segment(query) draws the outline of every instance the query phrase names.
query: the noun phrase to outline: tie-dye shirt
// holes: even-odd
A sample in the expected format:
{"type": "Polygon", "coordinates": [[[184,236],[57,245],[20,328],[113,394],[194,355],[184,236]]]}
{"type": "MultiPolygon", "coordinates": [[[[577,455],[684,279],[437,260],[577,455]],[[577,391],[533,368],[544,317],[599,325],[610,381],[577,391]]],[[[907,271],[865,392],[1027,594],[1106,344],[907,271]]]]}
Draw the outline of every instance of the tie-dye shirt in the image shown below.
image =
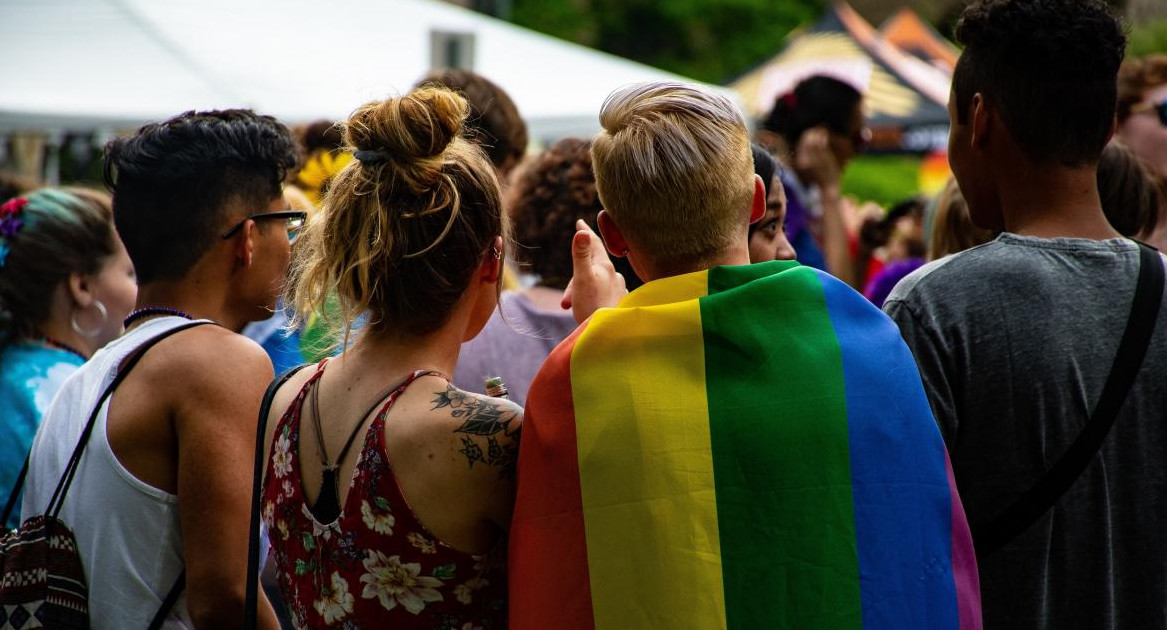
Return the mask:
{"type": "MultiPolygon", "coordinates": [[[[34,342],[17,342],[0,351],[0,496],[7,498],[27,456],[37,429],[45,412],[57,391],[64,382],[84,362],[81,358],[71,353],[34,342]]],[[[20,502],[5,525],[12,528],[19,524],[20,502]]]]}

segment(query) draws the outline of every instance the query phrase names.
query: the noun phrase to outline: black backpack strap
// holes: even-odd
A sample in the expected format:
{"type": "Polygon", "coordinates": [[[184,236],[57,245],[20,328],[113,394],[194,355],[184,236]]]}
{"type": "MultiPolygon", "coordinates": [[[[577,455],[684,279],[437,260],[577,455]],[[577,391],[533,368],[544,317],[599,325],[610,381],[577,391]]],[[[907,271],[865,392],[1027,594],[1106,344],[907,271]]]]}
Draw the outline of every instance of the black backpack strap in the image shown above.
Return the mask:
{"type": "Polygon", "coordinates": [[[168,593],[148,626],[148,630],[159,630],[185,588],[185,571],[181,571],[174,584],[168,593]]]}
{"type": "Polygon", "coordinates": [[[267,420],[275,394],[292,376],[308,365],[304,364],[290,369],[270,383],[263,397],[258,420],[254,466],[247,567],[244,629],[255,630],[257,623],[257,608],[258,604],[260,539],[261,485],[265,460],[264,445],[267,420]]]}
{"type": "Polygon", "coordinates": [[[133,351],[119,369],[114,379],[104,391],[92,411],[76,446],[64,470],[45,512],[55,518],[58,516],[66,495],[79,466],[80,459],[86,447],[102,405],[127,376],[146,352],[159,342],[173,335],[191,328],[214,323],[209,321],[194,321],[175,327],[149,339],[133,351]]]}
{"type": "Polygon", "coordinates": [[[1078,479],[1099,451],[1134,383],[1144,360],[1158,317],[1164,291],[1164,264],[1157,251],[1140,244],[1140,267],[1131,312],[1108,377],[1092,415],[1074,442],[1061,457],[1032,487],[989,523],[974,530],[975,549],[979,558],[985,558],[1025,531],[1039,520],[1078,479]]]}
{"type": "Polygon", "coordinates": [[[14,511],[17,499],[23,487],[29,468],[29,456],[26,456],[23,466],[13,486],[5,506],[2,516],[0,516],[0,530],[6,528],[6,524],[10,515],[14,511]]]}

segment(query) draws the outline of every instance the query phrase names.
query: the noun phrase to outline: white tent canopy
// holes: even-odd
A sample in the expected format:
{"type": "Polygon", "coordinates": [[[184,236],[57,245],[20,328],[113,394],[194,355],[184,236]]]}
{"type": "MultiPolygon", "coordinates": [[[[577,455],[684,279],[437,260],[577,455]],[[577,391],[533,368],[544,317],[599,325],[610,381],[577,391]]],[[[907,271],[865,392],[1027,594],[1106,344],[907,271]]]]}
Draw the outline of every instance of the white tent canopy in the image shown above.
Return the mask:
{"type": "Polygon", "coordinates": [[[0,0],[0,132],[35,130],[51,132],[124,129],[191,109],[247,106],[294,124],[323,118],[342,119],[362,102],[406,91],[433,66],[435,31],[472,39],[473,69],[495,81],[513,97],[535,140],[592,133],[599,128],[597,115],[604,98],[615,88],[632,82],[681,78],[650,67],[550,37],[435,0],[336,0],[326,3],[302,0],[0,0]]]}

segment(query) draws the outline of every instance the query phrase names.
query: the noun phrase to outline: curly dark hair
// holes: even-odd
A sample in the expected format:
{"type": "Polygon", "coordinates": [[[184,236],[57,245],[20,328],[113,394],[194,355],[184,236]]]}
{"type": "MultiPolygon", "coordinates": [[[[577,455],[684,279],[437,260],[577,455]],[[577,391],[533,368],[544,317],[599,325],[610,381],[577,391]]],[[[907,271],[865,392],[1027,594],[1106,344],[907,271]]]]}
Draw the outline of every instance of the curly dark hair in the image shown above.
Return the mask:
{"type": "Polygon", "coordinates": [[[568,137],[551,146],[522,169],[513,189],[515,203],[511,210],[517,247],[515,258],[541,277],[540,285],[564,290],[571,277],[573,269],[570,247],[577,219],[583,219],[596,230],[596,217],[602,208],[596,189],[590,150],[593,143],[589,140],[568,137]]]}
{"type": "Polygon", "coordinates": [[[447,88],[461,94],[470,104],[469,130],[474,139],[486,152],[496,169],[509,171],[524,156],[528,142],[528,129],[514,102],[502,88],[482,75],[469,70],[455,68],[434,70],[415,86],[433,85],[447,88]]]}
{"type": "Polygon", "coordinates": [[[279,196],[286,173],[297,166],[300,153],[289,129],[275,119],[242,109],[217,111],[187,112],[163,122],[145,125],[132,137],[115,139],[106,146],[104,180],[112,194],[115,223],[141,283],[179,279],[189,271],[217,239],[226,219],[228,205],[236,200],[257,211],[279,196]]]}
{"type": "Polygon", "coordinates": [[[966,8],[956,28],[956,39],[965,46],[952,79],[958,121],[965,124],[974,94],[979,93],[998,109],[1006,127],[1030,159],[1040,163],[1059,163],[1070,168],[1096,163],[1108,140],[1116,109],[1116,76],[1125,53],[1126,38],[1122,24],[1107,4],[1100,0],[977,0],[966,8]]]}

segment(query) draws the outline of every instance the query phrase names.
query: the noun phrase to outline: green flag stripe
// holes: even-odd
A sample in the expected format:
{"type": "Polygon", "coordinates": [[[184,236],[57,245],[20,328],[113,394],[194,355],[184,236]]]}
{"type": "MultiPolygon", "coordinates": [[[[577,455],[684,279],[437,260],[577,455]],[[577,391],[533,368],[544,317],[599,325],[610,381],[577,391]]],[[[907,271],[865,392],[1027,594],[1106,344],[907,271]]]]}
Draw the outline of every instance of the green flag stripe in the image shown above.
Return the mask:
{"type": "Polygon", "coordinates": [[[780,262],[744,267],[723,267],[710,270],[708,296],[700,300],[706,359],[706,378],[728,628],[860,628],[862,623],[858,577],[842,358],[828,313],[821,284],[811,269],[780,262]],[[770,274],[768,279],[742,286],[770,274]],[[776,275],[782,265],[790,268],[776,275]]]}

